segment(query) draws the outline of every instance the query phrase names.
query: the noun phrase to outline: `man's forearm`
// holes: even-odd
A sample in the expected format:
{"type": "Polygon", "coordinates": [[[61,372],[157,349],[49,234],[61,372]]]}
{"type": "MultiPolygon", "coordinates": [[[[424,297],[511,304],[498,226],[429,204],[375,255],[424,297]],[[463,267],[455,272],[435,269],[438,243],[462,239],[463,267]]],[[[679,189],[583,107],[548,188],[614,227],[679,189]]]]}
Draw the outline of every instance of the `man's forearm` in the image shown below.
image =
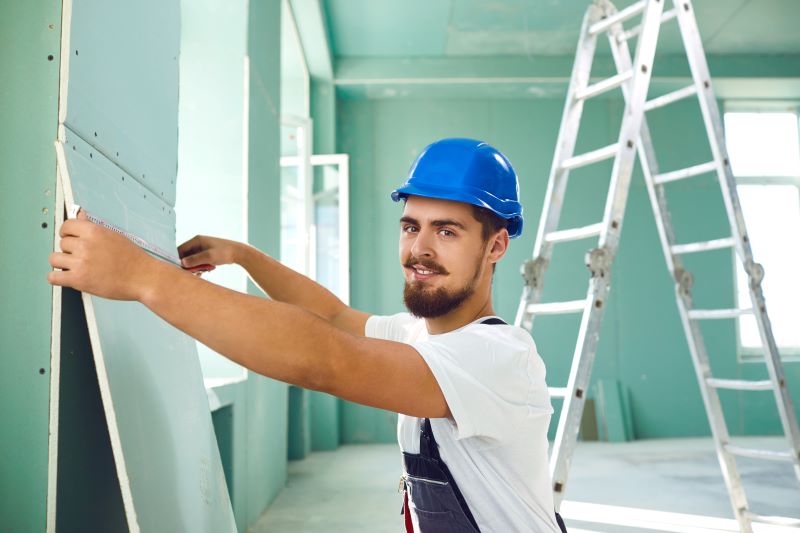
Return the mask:
{"type": "Polygon", "coordinates": [[[299,306],[330,322],[347,307],[342,301],[326,288],[305,276],[283,265],[273,258],[248,245],[243,245],[237,252],[236,262],[246,270],[253,281],[267,294],[274,300],[299,306]]]}
{"type": "Polygon", "coordinates": [[[343,351],[338,346],[347,335],[306,311],[295,306],[244,294],[210,283],[165,264],[157,264],[141,292],[140,301],[163,319],[228,358],[260,374],[300,386],[319,390],[330,378],[329,355],[343,351]]]}

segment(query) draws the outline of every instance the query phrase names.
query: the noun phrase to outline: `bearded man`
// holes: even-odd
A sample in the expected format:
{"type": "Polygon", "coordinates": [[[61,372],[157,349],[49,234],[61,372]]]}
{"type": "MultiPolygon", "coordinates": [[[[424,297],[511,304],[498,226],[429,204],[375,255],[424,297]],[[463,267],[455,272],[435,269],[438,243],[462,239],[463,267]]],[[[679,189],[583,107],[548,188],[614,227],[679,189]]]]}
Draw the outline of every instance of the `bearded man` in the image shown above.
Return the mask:
{"type": "Polygon", "coordinates": [[[185,270],[204,265],[239,264],[272,299],[266,300],[217,286],[151,256],[119,234],[85,220],[66,220],[61,229],[61,251],[51,256],[50,282],[108,298],[140,301],[160,317],[226,357],[260,374],[308,389],[322,391],[350,401],[398,413],[398,439],[405,465],[401,481],[405,530],[423,533],[556,532],[565,530],[554,509],[547,463],[547,430],[552,412],[542,360],[528,331],[507,324],[494,314],[491,295],[494,267],[505,255],[511,238],[521,235],[523,223],[517,176],[506,157],[484,142],[467,139],[443,139],[428,146],[414,162],[404,185],[392,193],[392,200],[405,202],[399,225],[399,257],[405,278],[404,301],[409,313],[377,317],[348,307],[325,288],[246,244],[199,235],[178,247],[185,270]]]}

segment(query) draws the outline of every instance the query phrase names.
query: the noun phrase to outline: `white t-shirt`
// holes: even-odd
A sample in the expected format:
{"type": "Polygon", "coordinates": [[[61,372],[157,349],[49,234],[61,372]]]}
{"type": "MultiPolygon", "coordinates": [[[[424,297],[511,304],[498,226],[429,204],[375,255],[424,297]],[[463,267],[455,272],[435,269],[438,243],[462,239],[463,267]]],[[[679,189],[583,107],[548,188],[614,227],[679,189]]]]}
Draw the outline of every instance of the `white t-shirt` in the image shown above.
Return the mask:
{"type": "MultiPolygon", "coordinates": [[[[451,472],[482,533],[541,532],[560,532],[556,522],[548,468],[547,430],[553,410],[545,380],[545,367],[528,332],[515,326],[479,324],[480,320],[448,333],[429,336],[424,320],[405,313],[391,316],[372,316],[367,320],[365,336],[411,344],[428,364],[446,399],[454,420],[443,418],[430,419],[441,457],[451,472]]],[[[420,418],[398,414],[398,439],[401,451],[419,454],[420,418]]],[[[412,506],[412,523],[419,530],[412,506]]]]}

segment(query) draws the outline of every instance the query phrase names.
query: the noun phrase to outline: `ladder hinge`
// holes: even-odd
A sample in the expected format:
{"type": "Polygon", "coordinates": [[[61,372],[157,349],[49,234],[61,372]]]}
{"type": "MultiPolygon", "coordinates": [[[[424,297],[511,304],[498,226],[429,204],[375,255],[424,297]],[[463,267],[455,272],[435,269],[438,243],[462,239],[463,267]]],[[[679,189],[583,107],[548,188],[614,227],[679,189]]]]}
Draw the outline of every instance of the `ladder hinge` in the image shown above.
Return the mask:
{"type": "Polygon", "coordinates": [[[688,271],[682,268],[676,268],[674,271],[674,277],[677,284],[680,288],[681,293],[686,295],[690,295],[693,282],[693,275],[688,271]]]}
{"type": "Polygon", "coordinates": [[[757,289],[760,286],[765,274],[763,266],[759,263],[753,262],[745,267],[749,275],[749,281],[750,285],[753,289],[757,289]]]}
{"type": "Polygon", "coordinates": [[[537,257],[526,261],[522,264],[521,271],[522,277],[524,278],[526,286],[533,288],[540,288],[543,281],[544,273],[547,267],[547,260],[541,257],[537,257]]]}
{"type": "Polygon", "coordinates": [[[601,278],[609,274],[612,260],[611,256],[607,252],[605,248],[595,248],[588,251],[585,256],[585,265],[589,268],[592,277],[597,277],[601,278]]]}

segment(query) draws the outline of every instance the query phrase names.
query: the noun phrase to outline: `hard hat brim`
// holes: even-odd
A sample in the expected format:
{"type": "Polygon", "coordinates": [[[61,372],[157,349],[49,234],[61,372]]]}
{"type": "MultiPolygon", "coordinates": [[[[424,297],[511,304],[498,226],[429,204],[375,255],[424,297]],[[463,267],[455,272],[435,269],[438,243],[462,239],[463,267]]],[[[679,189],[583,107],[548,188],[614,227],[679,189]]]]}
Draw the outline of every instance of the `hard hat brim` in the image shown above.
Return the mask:
{"type": "Polygon", "coordinates": [[[495,214],[508,221],[507,228],[511,239],[521,235],[523,222],[520,202],[502,200],[485,192],[471,187],[455,189],[451,189],[444,187],[437,187],[426,184],[426,187],[417,187],[412,183],[408,183],[404,186],[397,189],[391,193],[392,200],[396,202],[411,195],[446,200],[466,203],[487,209],[495,214]]]}

